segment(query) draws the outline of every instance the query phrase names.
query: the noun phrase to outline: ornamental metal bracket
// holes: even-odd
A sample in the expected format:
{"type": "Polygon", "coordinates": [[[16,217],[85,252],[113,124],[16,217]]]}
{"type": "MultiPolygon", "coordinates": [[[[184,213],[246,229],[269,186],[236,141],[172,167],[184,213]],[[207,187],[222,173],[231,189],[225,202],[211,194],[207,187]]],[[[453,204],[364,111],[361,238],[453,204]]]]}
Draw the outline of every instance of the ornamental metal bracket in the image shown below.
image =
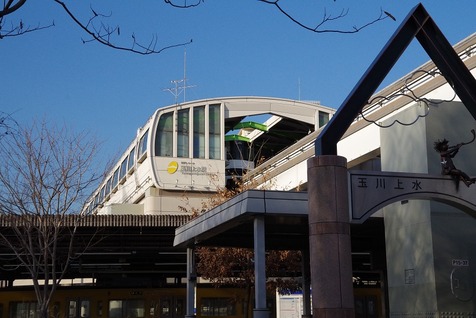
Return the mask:
{"type": "Polygon", "coordinates": [[[421,3],[414,7],[410,12],[371,65],[318,137],[315,142],[315,155],[337,155],[337,144],[351,124],[384,79],[414,38],[416,38],[438,68],[472,115],[476,120],[476,80],[464,64],[421,3]]]}

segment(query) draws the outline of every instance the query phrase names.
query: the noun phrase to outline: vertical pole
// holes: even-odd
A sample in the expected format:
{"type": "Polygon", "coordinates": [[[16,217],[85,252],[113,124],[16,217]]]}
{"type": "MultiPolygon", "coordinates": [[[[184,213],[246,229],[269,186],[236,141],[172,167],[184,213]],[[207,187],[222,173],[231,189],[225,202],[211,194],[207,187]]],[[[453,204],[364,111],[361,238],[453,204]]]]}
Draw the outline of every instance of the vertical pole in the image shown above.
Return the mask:
{"type": "Polygon", "coordinates": [[[350,228],[348,203],[347,160],[343,157],[331,155],[313,157],[308,160],[309,233],[312,292],[313,318],[354,318],[354,311],[350,228]]]}
{"type": "Polygon", "coordinates": [[[195,296],[196,282],[197,276],[196,278],[195,261],[195,253],[194,248],[187,248],[187,272],[186,295],[186,313],[185,317],[190,318],[195,317],[195,296]]]}
{"type": "Polygon", "coordinates": [[[302,257],[302,285],[303,307],[303,313],[302,318],[312,318],[311,303],[311,298],[310,291],[311,293],[310,270],[310,262],[309,247],[306,243],[306,248],[301,251],[302,257]]]}
{"type": "Polygon", "coordinates": [[[269,310],[267,309],[266,294],[266,282],[265,259],[265,224],[263,216],[258,216],[254,218],[254,256],[255,278],[255,307],[253,311],[253,318],[269,318],[269,310]]]}

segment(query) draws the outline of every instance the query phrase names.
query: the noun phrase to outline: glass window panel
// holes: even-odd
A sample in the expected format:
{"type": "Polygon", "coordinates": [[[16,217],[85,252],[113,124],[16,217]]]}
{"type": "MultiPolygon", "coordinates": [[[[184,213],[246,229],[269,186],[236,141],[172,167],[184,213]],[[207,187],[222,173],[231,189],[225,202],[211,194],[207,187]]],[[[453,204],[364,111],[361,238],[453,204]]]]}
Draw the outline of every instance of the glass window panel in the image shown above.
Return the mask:
{"type": "Polygon", "coordinates": [[[122,318],[122,300],[110,300],[109,303],[109,318],[122,318]]]}
{"type": "Polygon", "coordinates": [[[193,112],[193,152],[193,158],[205,158],[205,109],[204,105],[199,107],[194,107],[193,112]]]}
{"type": "Polygon", "coordinates": [[[69,301],[68,317],[71,318],[76,318],[77,306],[77,302],[73,300],[69,301]]]}
{"type": "Polygon", "coordinates": [[[161,315],[164,317],[168,317],[170,315],[171,311],[171,304],[169,299],[162,299],[161,302],[161,315]]]}
{"type": "Polygon", "coordinates": [[[190,134],[189,130],[190,118],[190,113],[188,108],[184,110],[179,110],[177,114],[178,119],[177,130],[177,156],[180,157],[185,157],[183,158],[189,157],[189,142],[190,134]]]}
{"type": "Polygon", "coordinates": [[[321,127],[325,125],[329,120],[329,114],[324,112],[319,112],[319,127],[321,127]]]}
{"type": "Polygon", "coordinates": [[[126,303],[125,313],[124,317],[139,318],[143,318],[145,315],[145,309],[144,300],[127,300],[126,303]]]}
{"type": "Polygon", "coordinates": [[[235,302],[230,298],[202,298],[200,311],[202,316],[231,316],[236,315],[236,309],[235,302]]]}
{"type": "Polygon", "coordinates": [[[128,161],[127,168],[128,171],[134,167],[135,161],[135,146],[130,152],[128,157],[128,161]]]}
{"type": "Polygon", "coordinates": [[[103,187],[100,192],[99,201],[101,203],[103,201],[105,192],[105,187],[103,187]]]}
{"type": "Polygon", "coordinates": [[[90,316],[90,304],[89,300],[81,300],[80,309],[80,317],[83,318],[89,318],[90,316]]]}
{"type": "Polygon", "coordinates": [[[142,299],[133,299],[129,300],[109,300],[109,318],[121,318],[125,317],[136,318],[141,318],[145,317],[145,301],[142,299]]]}
{"type": "Polygon", "coordinates": [[[37,308],[37,303],[35,302],[14,302],[10,304],[10,317],[15,318],[36,318],[38,317],[37,308]]]}
{"type": "Polygon", "coordinates": [[[106,196],[110,193],[111,189],[112,178],[109,178],[106,184],[105,192],[106,196]]]}
{"type": "Polygon", "coordinates": [[[164,156],[169,157],[173,156],[173,112],[169,112],[161,115],[159,121],[156,134],[155,141],[155,156],[164,156]]]}
{"type": "Polygon", "coordinates": [[[117,168],[114,173],[113,176],[112,186],[113,188],[117,186],[118,185],[119,177],[119,168],[117,168]]]}
{"type": "Polygon", "coordinates": [[[220,104],[216,105],[210,105],[209,108],[209,159],[220,159],[221,155],[221,131],[220,104]]]}
{"type": "Polygon", "coordinates": [[[120,171],[119,179],[121,179],[126,175],[127,169],[127,157],[126,157],[121,164],[120,171]]]}
{"type": "Polygon", "coordinates": [[[141,137],[139,145],[139,157],[146,153],[147,149],[148,131],[141,137]]]}

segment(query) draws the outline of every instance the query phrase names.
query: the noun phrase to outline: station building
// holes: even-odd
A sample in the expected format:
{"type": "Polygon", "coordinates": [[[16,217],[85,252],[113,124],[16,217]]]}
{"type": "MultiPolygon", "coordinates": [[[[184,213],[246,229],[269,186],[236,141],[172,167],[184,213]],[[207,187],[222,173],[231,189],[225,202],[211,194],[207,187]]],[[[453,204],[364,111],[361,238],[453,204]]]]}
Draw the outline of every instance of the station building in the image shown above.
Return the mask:
{"type": "MultiPolygon", "coordinates": [[[[91,198],[85,210],[97,217],[123,218],[119,224],[142,236],[142,228],[154,225],[142,223],[126,224],[128,219],[137,221],[139,215],[148,220],[160,219],[159,232],[161,227],[169,229],[185,224],[195,225],[190,219],[191,212],[202,210],[201,202],[238,177],[254,186],[249,197],[264,192],[279,199],[281,192],[294,199],[271,208],[289,212],[269,227],[275,231],[267,240],[271,246],[286,246],[293,238],[284,236],[290,229],[295,230],[297,246],[307,238],[307,160],[315,155],[315,140],[336,110],[318,103],[261,97],[228,97],[189,102],[158,109],[137,134],[116,165],[91,198]]],[[[470,213],[441,202],[425,200],[403,200],[385,206],[362,224],[351,225],[355,289],[369,287],[379,293],[356,293],[356,317],[472,317],[476,315],[476,242],[476,221],[470,213]]],[[[348,170],[420,173],[424,175],[441,175],[441,160],[434,148],[435,141],[447,139],[451,145],[466,142],[454,159],[456,166],[470,175],[476,175],[476,144],[471,143],[475,120],[440,73],[434,63],[430,61],[374,95],[337,144],[338,154],[346,158],[348,170]]],[[[106,250],[100,247],[88,256],[88,275],[102,278],[104,283],[115,274],[123,278],[133,273],[137,284],[140,273],[127,266],[133,263],[135,247],[127,240],[127,235],[107,247],[111,252],[115,247],[122,250],[120,267],[113,267],[113,258],[105,259],[106,250]],[[110,270],[107,277],[99,274],[105,268],[110,270]],[[102,258],[93,258],[102,253],[102,258]]],[[[162,254],[175,255],[168,272],[152,271],[150,267],[142,267],[143,277],[157,275],[163,279],[155,287],[164,286],[168,274],[176,283],[186,276],[183,248],[174,249],[172,245],[173,233],[167,231],[168,246],[161,245],[162,254]]],[[[472,74],[476,76],[476,33],[453,47],[472,74]]],[[[252,234],[244,223],[239,237],[224,234],[219,240],[252,241],[252,234]]],[[[400,186],[381,179],[370,180],[367,186],[375,189],[400,186]]],[[[142,317],[162,317],[157,309],[142,309],[142,317]]],[[[108,308],[102,307],[89,316],[107,317],[108,308]]],[[[467,186],[460,182],[461,191],[476,191],[476,185],[467,186]]],[[[84,262],[78,262],[76,275],[85,271],[84,262]]],[[[197,316],[214,316],[199,312],[212,305],[198,308],[197,316]]],[[[164,266],[159,257],[154,259],[154,266],[164,266]]],[[[114,228],[114,222],[94,224],[114,228]]],[[[285,309],[275,313],[287,318],[285,309]]],[[[408,186],[420,187],[416,180],[408,186]]],[[[147,250],[140,260],[145,263],[147,250]]],[[[123,287],[131,283],[124,279],[123,287]]],[[[296,249],[307,248],[305,243],[296,249]]],[[[227,219],[225,214],[216,217],[227,219]]]]}

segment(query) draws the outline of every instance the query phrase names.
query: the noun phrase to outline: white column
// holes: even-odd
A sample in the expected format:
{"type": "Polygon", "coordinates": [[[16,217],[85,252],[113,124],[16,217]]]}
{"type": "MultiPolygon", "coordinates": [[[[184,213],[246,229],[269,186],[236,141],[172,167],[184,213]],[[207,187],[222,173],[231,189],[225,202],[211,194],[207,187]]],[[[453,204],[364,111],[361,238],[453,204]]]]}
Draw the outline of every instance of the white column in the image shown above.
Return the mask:
{"type": "Polygon", "coordinates": [[[266,292],[265,247],[265,224],[263,216],[259,216],[254,218],[254,249],[255,283],[255,307],[253,311],[253,318],[268,318],[270,313],[267,307],[266,300],[266,292]]]}
{"type": "Polygon", "coordinates": [[[190,318],[195,316],[195,296],[196,282],[197,276],[196,278],[195,261],[195,253],[193,248],[187,248],[187,272],[186,295],[186,313],[185,317],[190,318]]]}

